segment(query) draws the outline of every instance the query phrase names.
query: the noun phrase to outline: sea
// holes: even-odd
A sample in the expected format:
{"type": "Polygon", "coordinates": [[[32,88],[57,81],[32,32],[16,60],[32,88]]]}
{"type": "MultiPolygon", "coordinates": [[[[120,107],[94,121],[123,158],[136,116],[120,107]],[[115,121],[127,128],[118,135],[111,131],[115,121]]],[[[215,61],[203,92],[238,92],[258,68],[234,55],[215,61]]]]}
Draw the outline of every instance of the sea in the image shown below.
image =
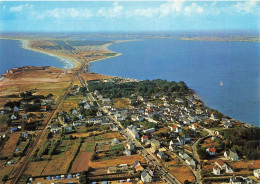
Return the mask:
{"type": "Polygon", "coordinates": [[[53,55],[49,55],[34,51],[31,50],[27,48],[23,41],[18,40],[14,40],[0,39],[0,75],[4,74],[6,71],[15,67],[28,66],[52,66],[60,68],[71,68],[73,67],[73,63],[65,58],[55,57],[53,55]]]}
{"type": "MultiPolygon", "coordinates": [[[[141,80],[164,79],[170,81],[183,81],[187,84],[189,88],[193,89],[206,105],[240,121],[258,126],[260,126],[260,42],[198,41],[189,41],[173,39],[141,39],[143,40],[117,43],[109,46],[109,49],[115,52],[121,53],[122,55],[92,63],[90,67],[90,71],[107,75],[131,78],[141,80]]],[[[0,39],[0,74],[4,74],[6,70],[21,66],[52,66],[60,68],[69,68],[74,67],[70,61],[49,55],[27,49],[20,40],[8,40],[0,39]]]]}
{"type": "Polygon", "coordinates": [[[140,80],[164,79],[170,81],[184,81],[190,88],[194,90],[202,101],[209,107],[217,110],[237,120],[258,126],[260,125],[260,46],[260,42],[220,41],[192,41],[172,39],[147,39],[140,41],[123,42],[111,45],[109,49],[115,52],[121,53],[123,55],[92,63],[90,67],[90,71],[102,74],[130,78],[134,78],[140,80]]]}

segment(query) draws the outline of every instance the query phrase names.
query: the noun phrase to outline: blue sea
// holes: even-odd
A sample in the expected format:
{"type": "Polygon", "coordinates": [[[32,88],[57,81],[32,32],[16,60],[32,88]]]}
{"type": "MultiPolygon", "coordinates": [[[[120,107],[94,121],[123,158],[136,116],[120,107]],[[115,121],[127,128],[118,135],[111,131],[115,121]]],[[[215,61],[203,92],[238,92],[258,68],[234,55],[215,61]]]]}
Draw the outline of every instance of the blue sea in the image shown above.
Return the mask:
{"type": "Polygon", "coordinates": [[[260,56],[260,43],[258,42],[198,41],[189,41],[170,39],[149,39],[141,41],[124,42],[111,45],[109,49],[123,54],[121,56],[99,61],[91,64],[90,70],[97,73],[115,76],[133,78],[141,80],[163,79],[171,81],[184,81],[190,88],[194,90],[208,107],[216,109],[225,114],[240,121],[256,125],[260,125],[260,56]]]}
{"type": "Polygon", "coordinates": [[[0,75],[4,74],[6,71],[15,67],[26,66],[52,66],[60,68],[69,68],[74,67],[72,63],[66,59],[54,57],[49,55],[38,52],[32,51],[33,50],[24,49],[22,46],[22,42],[18,40],[10,40],[0,39],[0,75]]]}

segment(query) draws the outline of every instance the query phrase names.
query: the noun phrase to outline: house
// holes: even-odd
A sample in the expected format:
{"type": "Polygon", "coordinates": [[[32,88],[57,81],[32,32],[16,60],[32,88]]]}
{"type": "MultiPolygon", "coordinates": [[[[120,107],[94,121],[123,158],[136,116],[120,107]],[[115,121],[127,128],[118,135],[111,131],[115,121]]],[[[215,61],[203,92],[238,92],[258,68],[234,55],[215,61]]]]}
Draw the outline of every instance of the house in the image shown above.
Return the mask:
{"type": "Polygon", "coordinates": [[[51,127],[51,128],[50,132],[55,133],[59,132],[59,128],[57,127],[51,127]]]}
{"type": "Polygon", "coordinates": [[[25,112],[22,116],[22,119],[27,119],[27,114],[25,112]]]}
{"type": "Polygon", "coordinates": [[[215,163],[221,170],[226,168],[227,165],[221,160],[219,159],[218,158],[215,162],[215,163]]]}
{"type": "Polygon", "coordinates": [[[120,170],[128,170],[129,168],[127,164],[121,164],[117,166],[120,170]]]}
{"type": "Polygon", "coordinates": [[[196,165],[194,160],[190,157],[189,157],[185,160],[187,164],[191,166],[195,166],[196,165]]]}
{"type": "Polygon", "coordinates": [[[72,131],[72,127],[70,126],[66,126],[66,128],[65,128],[67,132],[72,131]]]}
{"type": "Polygon", "coordinates": [[[152,177],[148,172],[144,171],[141,173],[141,181],[144,183],[148,183],[152,182],[152,177]]]}
{"type": "Polygon", "coordinates": [[[144,98],[142,96],[138,96],[137,99],[139,101],[144,101],[144,98]]]}
{"type": "Polygon", "coordinates": [[[218,120],[218,117],[216,113],[211,113],[210,119],[213,120],[218,120]]]}
{"type": "Polygon", "coordinates": [[[130,150],[126,148],[124,152],[125,155],[127,156],[131,156],[131,151],[130,150]]]}
{"type": "Polygon", "coordinates": [[[143,135],[141,138],[141,142],[143,143],[147,141],[149,137],[147,135],[143,135]]]}
{"type": "Polygon", "coordinates": [[[253,173],[256,178],[260,178],[260,169],[257,169],[253,171],[253,173]]]}
{"type": "Polygon", "coordinates": [[[152,128],[148,129],[142,131],[145,133],[151,133],[155,132],[155,128],[152,128]]]}
{"type": "Polygon", "coordinates": [[[101,111],[98,111],[96,114],[96,116],[101,117],[103,115],[101,111]]]}
{"type": "Polygon", "coordinates": [[[221,160],[219,160],[219,159],[215,161],[215,167],[213,169],[213,173],[216,175],[220,175],[222,170],[224,170],[226,174],[227,173],[232,173],[234,172],[232,168],[226,164],[221,160]],[[220,170],[220,172],[217,171],[220,170]]]}
{"type": "Polygon", "coordinates": [[[151,176],[153,177],[154,176],[154,172],[148,167],[146,170],[150,175],[151,176]]]}
{"type": "Polygon", "coordinates": [[[75,108],[72,112],[73,115],[77,115],[78,113],[78,112],[75,108]]]}
{"type": "Polygon", "coordinates": [[[220,170],[219,165],[218,167],[217,165],[213,167],[213,174],[216,175],[220,175],[221,173],[221,168],[220,170]]]}
{"type": "Polygon", "coordinates": [[[107,173],[109,174],[113,174],[117,173],[117,167],[108,167],[107,173]]]}
{"type": "Polygon", "coordinates": [[[183,159],[185,160],[186,159],[189,157],[182,149],[179,153],[179,156],[183,159]]]}
{"type": "Polygon", "coordinates": [[[11,120],[15,120],[18,119],[16,115],[15,117],[14,113],[11,117],[11,120]]]}
{"type": "Polygon", "coordinates": [[[179,126],[177,126],[175,131],[178,133],[181,133],[182,132],[182,128],[179,126]]]}
{"type": "Polygon", "coordinates": [[[188,135],[184,135],[184,139],[185,143],[190,142],[191,141],[191,137],[188,135]]]}
{"type": "Polygon", "coordinates": [[[137,165],[135,168],[136,172],[141,171],[145,170],[144,169],[141,164],[137,165]]]}
{"type": "Polygon", "coordinates": [[[206,151],[210,156],[214,156],[216,153],[216,152],[215,148],[207,148],[206,151]]]}
{"type": "Polygon", "coordinates": [[[135,145],[132,143],[127,143],[126,148],[127,146],[127,149],[131,150],[129,151],[135,150],[135,145]]]}
{"type": "Polygon", "coordinates": [[[156,149],[160,148],[160,142],[159,141],[155,139],[151,139],[151,147],[156,148],[156,149]]]}
{"type": "Polygon", "coordinates": [[[184,101],[180,98],[177,97],[175,100],[175,102],[179,103],[183,103],[184,101]]]}
{"type": "Polygon", "coordinates": [[[253,183],[252,179],[251,178],[243,177],[236,177],[234,174],[230,179],[230,184],[249,184],[253,183]]]}
{"type": "Polygon", "coordinates": [[[163,158],[164,154],[165,153],[161,151],[157,153],[157,157],[161,159],[163,158]]]}
{"type": "Polygon", "coordinates": [[[85,104],[84,105],[84,109],[90,109],[91,106],[87,103],[85,104]]]}
{"type": "Polygon", "coordinates": [[[42,111],[46,112],[47,110],[47,106],[43,106],[41,107],[41,111],[42,111]]]}
{"type": "Polygon", "coordinates": [[[236,152],[234,152],[229,149],[230,150],[225,151],[224,154],[225,158],[229,160],[236,161],[239,159],[239,158],[236,152]]]}
{"type": "Polygon", "coordinates": [[[196,124],[192,124],[191,127],[192,130],[196,131],[198,127],[199,126],[195,123],[196,124]]]}
{"type": "Polygon", "coordinates": [[[137,131],[135,126],[128,126],[127,129],[127,133],[129,134],[135,139],[139,138],[139,135],[137,131]]]}
{"type": "Polygon", "coordinates": [[[185,144],[185,141],[183,137],[182,136],[178,136],[177,139],[177,144],[182,146],[183,145],[185,144]]]}
{"type": "Polygon", "coordinates": [[[82,122],[73,122],[73,126],[81,126],[82,124],[82,122]]]}
{"type": "Polygon", "coordinates": [[[183,122],[185,125],[190,125],[190,120],[188,119],[184,119],[183,122]]]}
{"type": "Polygon", "coordinates": [[[119,141],[115,138],[113,140],[112,138],[111,144],[112,146],[117,144],[121,142],[119,141]]]}
{"type": "Polygon", "coordinates": [[[19,110],[19,109],[16,105],[13,109],[14,112],[18,112],[19,110]]]}
{"type": "Polygon", "coordinates": [[[223,125],[225,129],[226,128],[232,128],[233,126],[231,122],[229,121],[225,121],[223,125]]]}

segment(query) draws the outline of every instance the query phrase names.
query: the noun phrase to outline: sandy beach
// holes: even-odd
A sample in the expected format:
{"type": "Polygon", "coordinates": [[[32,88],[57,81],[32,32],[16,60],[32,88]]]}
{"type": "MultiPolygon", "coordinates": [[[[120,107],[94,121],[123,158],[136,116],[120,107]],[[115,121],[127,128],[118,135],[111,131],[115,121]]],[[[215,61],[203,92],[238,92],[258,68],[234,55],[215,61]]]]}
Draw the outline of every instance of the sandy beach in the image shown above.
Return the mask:
{"type": "Polygon", "coordinates": [[[22,48],[30,50],[37,52],[38,52],[49,55],[50,56],[58,58],[62,63],[65,63],[65,65],[64,69],[72,69],[77,68],[81,66],[81,63],[74,58],[67,55],[55,52],[49,50],[45,50],[31,47],[30,45],[30,41],[28,40],[21,40],[20,39],[22,48]]]}

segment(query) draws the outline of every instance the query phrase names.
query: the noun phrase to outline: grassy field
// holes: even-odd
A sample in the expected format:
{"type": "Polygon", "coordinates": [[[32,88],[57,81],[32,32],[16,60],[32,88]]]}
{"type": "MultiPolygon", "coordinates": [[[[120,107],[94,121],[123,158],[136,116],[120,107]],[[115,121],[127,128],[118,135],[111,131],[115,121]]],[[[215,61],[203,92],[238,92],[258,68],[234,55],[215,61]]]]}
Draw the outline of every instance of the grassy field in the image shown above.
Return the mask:
{"type": "Polygon", "coordinates": [[[95,136],[95,140],[98,141],[106,140],[110,140],[114,138],[117,138],[119,140],[124,140],[125,138],[118,132],[106,132],[108,133],[104,133],[97,136],[95,136]]]}
{"type": "Polygon", "coordinates": [[[184,165],[171,155],[172,160],[168,162],[166,162],[164,163],[170,166],[168,167],[167,167],[172,175],[176,177],[181,183],[184,183],[185,180],[187,180],[191,182],[194,182],[195,180],[195,178],[193,174],[188,167],[184,165]]]}
{"type": "Polygon", "coordinates": [[[14,134],[10,134],[9,137],[10,137],[6,143],[5,144],[0,153],[1,156],[11,156],[11,154],[15,151],[16,145],[17,142],[20,135],[19,133],[12,133],[14,134]]]}
{"type": "Polygon", "coordinates": [[[108,159],[95,162],[90,161],[90,166],[93,168],[107,167],[116,166],[120,164],[127,164],[131,165],[132,164],[137,160],[141,161],[142,163],[146,163],[145,162],[144,158],[140,155],[133,155],[129,156],[119,156],[113,159],[107,160],[108,159]]]}
{"type": "Polygon", "coordinates": [[[59,153],[60,154],[51,156],[49,161],[30,162],[25,173],[30,174],[34,176],[41,175],[63,174],[67,173],[67,172],[72,161],[75,155],[76,154],[80,144],[78,140],[63,140],[61,144],[58,148],[59,153]]]}
{"type": "Polygon", "coordinates": [[[130,101],[128,99],[122,98],[117,98],[113,100],[114,102],[113,101],[113,106],[116,108],[129,108],[130,106],[130,101]]]}
{"type": "Polygon", "coordinates": [[[62,109],[61,107],[62,110],[67,112],[68,111],[71,109],[77,108],[78,107],[78,103],[85,98],[86,98],[86,97],[79,95],[75,96],[67,96],[64,101],[62,105],[62,109]]]}

